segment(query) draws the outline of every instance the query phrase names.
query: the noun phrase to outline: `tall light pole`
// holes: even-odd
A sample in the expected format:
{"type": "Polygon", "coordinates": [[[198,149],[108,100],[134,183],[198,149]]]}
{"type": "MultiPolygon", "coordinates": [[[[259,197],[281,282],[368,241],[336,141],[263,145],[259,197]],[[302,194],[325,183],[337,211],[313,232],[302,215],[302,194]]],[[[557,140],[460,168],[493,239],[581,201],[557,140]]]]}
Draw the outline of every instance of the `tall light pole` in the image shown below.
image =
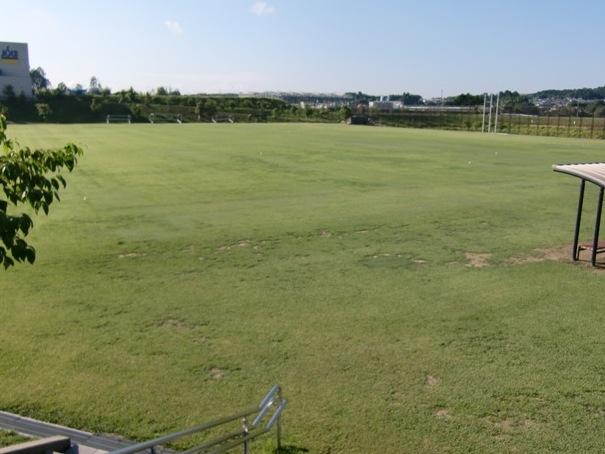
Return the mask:
{"type": "Polygon", "coordinates": [[[495,118],[494,133],[497,133],[498,123],[499,105],[500,92],[498,92],[497,96],[496,105],[495,118]]]}
{"type": "Polygon", "coordinates": [[[489,114],[488,121],[488,133],[491,132],[491,122],[492,118],[493,102],[493,94],[490,94],[489,114]]]}
{"type": "Polygon", "coordinates": [[[482,133],[486,132],[485,131],[485,121],[486,109],[487,97],[487,93],[484,93],[484,102],[483,106],[482,125],[482,133]]]}

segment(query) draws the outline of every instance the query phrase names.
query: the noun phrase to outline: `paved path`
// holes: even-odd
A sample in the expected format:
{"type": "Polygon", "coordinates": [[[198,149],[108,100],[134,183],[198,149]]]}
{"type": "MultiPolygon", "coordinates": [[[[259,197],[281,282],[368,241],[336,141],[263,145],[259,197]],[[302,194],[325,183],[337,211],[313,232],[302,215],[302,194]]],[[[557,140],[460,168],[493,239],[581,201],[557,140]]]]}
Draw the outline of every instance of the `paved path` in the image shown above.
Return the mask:
{"type": "Polygon", "coordinates": [[[119,440],[115,438],[90,433],[62,426],[44,422],[21,416],[7,412],[0,411],[0,429],[4,429],[35,437],[46,437],[56,435],[61,435],[69,437],[72,441],[80,446],[80,454],[89,454],[101,451],[105,452],[115,450],[135,444],[135,442],[127,440],[119,440]]]}

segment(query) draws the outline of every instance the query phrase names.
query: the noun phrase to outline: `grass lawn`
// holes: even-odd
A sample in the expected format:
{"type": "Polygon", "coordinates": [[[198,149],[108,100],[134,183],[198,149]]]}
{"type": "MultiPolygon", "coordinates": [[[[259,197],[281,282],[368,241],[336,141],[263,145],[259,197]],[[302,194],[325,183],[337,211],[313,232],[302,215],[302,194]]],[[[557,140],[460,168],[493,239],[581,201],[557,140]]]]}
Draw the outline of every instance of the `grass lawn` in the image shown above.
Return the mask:
{"type": "Polygon", "coordinates": [[[0,448],[12,445],[31,440],[31,439],[20,435],[12,431],[0,430],[0,448]]]}
{"type": "MultiPolygon", "coordinates": [[[[290,401],[283,424],[287,443],[314,453],[423,452],[602,452],[605,448],[605,273],[568,260],[579,183],[571,177],[552,173],[551,163],[605,160],[605,141],[328,125],[191,125],[59,125],[9,126],[9,133],[30,146],[51,146],[74,140],[87,150],[61,201],[48,216],[36,218],[32,240],[38,251],[38,263],[0,272],[0,409],[89,430],[142,439],[202,422],[257,401],[277,381],[290,401]]],[[[587,186],[584,239],[590,238],[597,190],[587,186]]]]}

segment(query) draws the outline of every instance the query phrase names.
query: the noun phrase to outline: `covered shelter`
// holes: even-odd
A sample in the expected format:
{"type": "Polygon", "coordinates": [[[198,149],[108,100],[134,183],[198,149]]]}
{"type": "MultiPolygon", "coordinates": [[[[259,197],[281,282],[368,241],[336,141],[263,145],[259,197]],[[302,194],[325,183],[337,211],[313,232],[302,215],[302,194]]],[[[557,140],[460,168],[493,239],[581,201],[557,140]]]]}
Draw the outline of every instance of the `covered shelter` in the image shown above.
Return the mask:
{"type": "Polygon", "coordinates": [[[579,260],[579,255],[581,250],[591,250],[591,261],[593,266],[597,266],[596,257],[599,252],[605,252],[605,243],[599,243],[599,235],[602,211],[603,199],[605,188],[605,163],[599,162],[594,163],[562,164],[552,166],[554,171],[574,176],[581,180],[580,186],[572,253],[572,259],[575,261],[579,260]],[[579,244],[579,234],[581,223],[585,186],[587,181],[596,185],[599,189],[599,194],[597,203],[595,224],[592,242],[587,244],[579,244]]]}

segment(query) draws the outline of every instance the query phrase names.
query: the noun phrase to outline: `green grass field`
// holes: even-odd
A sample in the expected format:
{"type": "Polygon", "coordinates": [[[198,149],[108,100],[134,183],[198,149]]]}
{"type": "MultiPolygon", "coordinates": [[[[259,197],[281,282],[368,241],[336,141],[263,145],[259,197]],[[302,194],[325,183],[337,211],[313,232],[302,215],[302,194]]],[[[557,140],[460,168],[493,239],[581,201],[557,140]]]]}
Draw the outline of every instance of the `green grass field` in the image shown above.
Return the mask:
{"type": "MultiPolygon", "coordinates": [[[[87,149],[61,201],[47,217],[37,217],[32,240],[38,251],[38,263],[0,272],[0,409],[89,430],[142,439],[202,422],[257,401],[274,382],[281,383],[290,402],[283,425],[288,444],[314,453],[423,452],[602,452],[605,448],[605,273],[568,260],[575,213],[578,181],[551,171],[552,163],[604,160],[605,142],[598,141],[421,130],[299,124],[237,125],[59,125],[9,126],[9,134],[32,146],[52,146],[73,140],[87,149]]],[[[587,189],[585,239],[591,235],[596,189],[587,189]]]]}

